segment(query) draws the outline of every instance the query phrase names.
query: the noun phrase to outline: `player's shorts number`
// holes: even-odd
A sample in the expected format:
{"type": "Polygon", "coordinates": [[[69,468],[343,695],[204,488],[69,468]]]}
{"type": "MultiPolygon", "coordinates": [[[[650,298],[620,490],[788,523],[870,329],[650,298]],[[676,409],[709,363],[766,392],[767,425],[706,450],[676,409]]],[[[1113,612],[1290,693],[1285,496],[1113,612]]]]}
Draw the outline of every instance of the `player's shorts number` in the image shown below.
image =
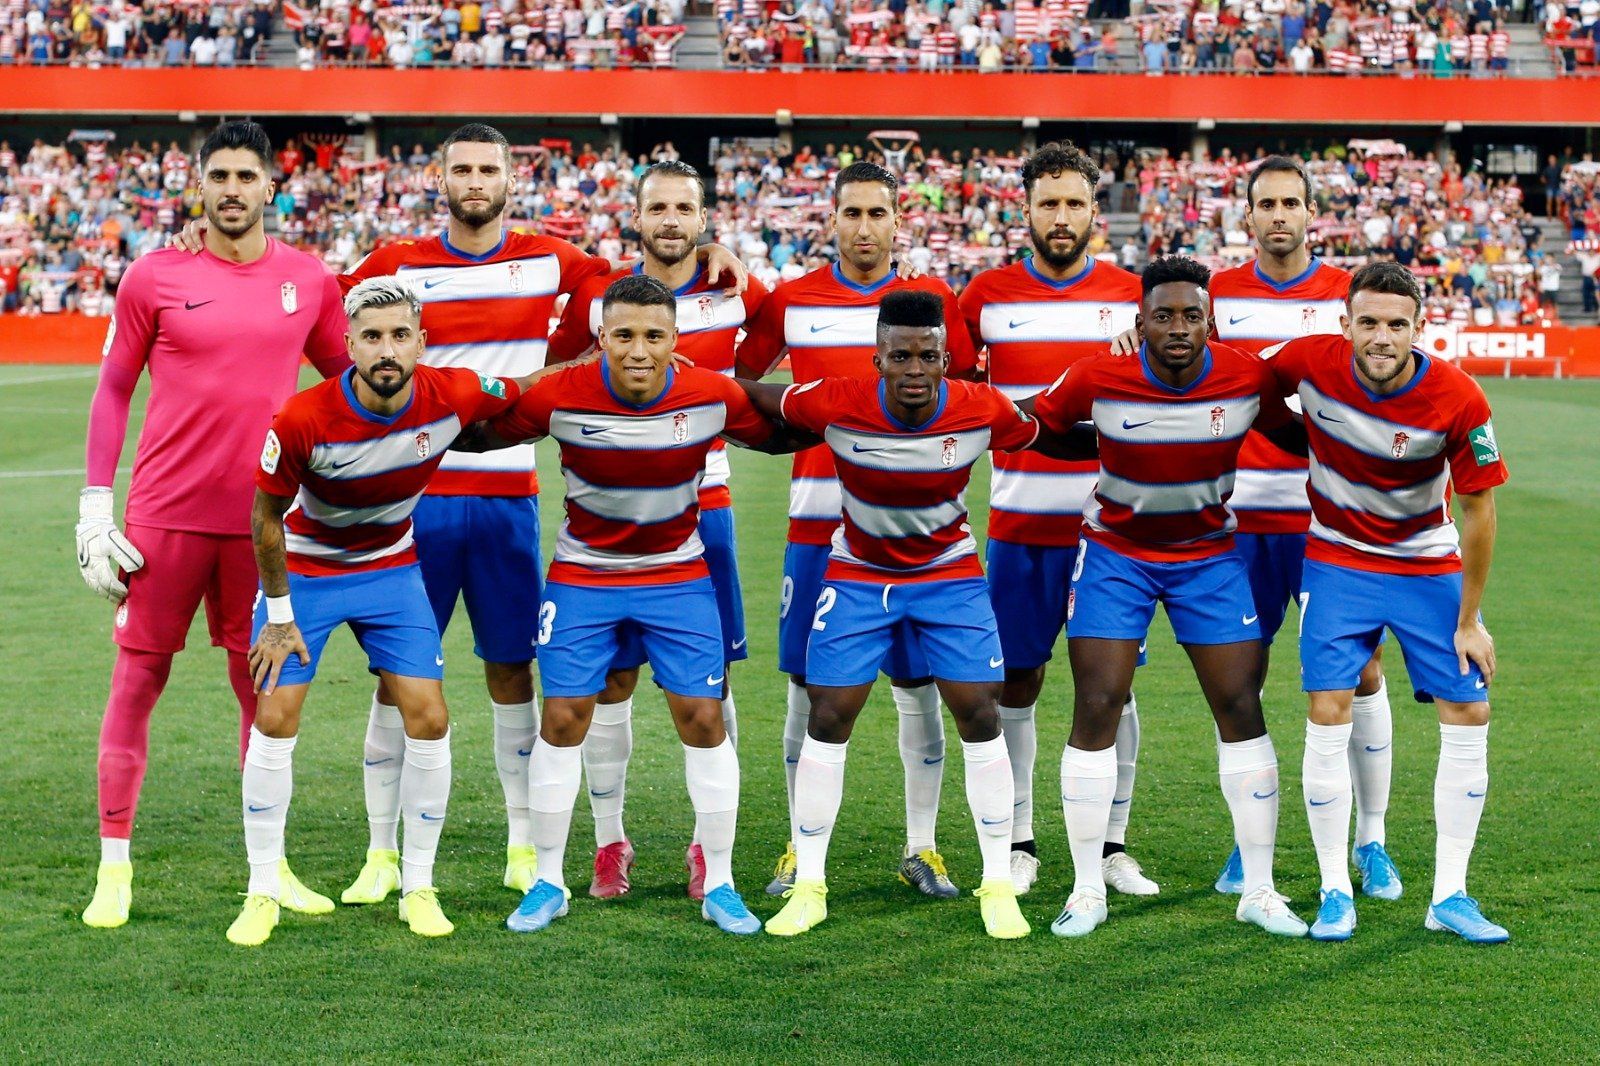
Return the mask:
{"type": "Polygon", "coordinates": [[[792,604],[794,589],[794,584],[792,578],[785,575],[782,579],[780,595],[780,619],[786,619],[792,604]]]}
{"type": "Polygon", "coordinates": [[[823,631],[827,628],[824,618],[834,607],[837,596],[837,590],[830,586],[824,586],[819,595],[811,628],[816,631],[823,631]]]}
{"type": "Polygon", "coordinates": [[[542,646],[547,644],[551,638],[553,626],[557,611],[557,606],[554,602],[546,600],[541,606],[538,618],[539,626],[537,634],[537,643],[542,646]]]}
{"type": "Polygon", "coordinates": [[[1085,563],[1086,551],[1088,540],[1081,538],[1080,539],[1071,577],[1072,582],[1077,582],[1081,577],[1085,563]]]}

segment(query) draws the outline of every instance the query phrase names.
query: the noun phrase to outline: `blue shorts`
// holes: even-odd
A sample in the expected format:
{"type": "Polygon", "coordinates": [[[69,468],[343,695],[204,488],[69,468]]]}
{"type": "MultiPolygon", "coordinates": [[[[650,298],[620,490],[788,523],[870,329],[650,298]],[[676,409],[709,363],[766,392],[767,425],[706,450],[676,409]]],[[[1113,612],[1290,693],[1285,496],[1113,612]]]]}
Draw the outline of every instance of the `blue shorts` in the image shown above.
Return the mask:
{"type": "Polygon", "coordinates": [[[1178,644],[1217,645],[1260,639],[1260,631],[1243,561],[1233,551],[1189,562],[1162,563],[1137,560],[1087,538],[1080,541],[1068,611],[1068,639],[1081,637],[1144,641],[1153,618],[1157,602],[1164,604],[1178,644]]]}
{"type": "Polygon", "coordinates": [[[669,692],[685,696],[720,698],[726,673],[715,592],[708,577],[657,585],[587,586],[548,581],[538,617],[538,633],[541,688],[545,697],[584,697],[600,693],[623,640],[638,639],[659,685],[669,692]]]}
{"type": "Polygon", "coordinates": [[[985,580],[973,578],[887,584],[856,580],[826,581],[818,598],[810,630],[807,683],[837,688],[872,683],[894,645],[909,638],[927,664],[927,673],[940,680],[971,683],[996,682],[1003,680],[1004,660],[985,580]]]}
{"type": "Polygon", "coordinates": [[[533,657],[542,589],[540,560],[540,523],[537,497],[424,496],[417,504],[412,520],[422,576],[440,635],[446,631],[458,599],[463,597],[474,636],[474,652],[482,660],[500,663],[526,663],[533,657]]]}
{"type": "MultiPolygon", "coordinates": [[[[308,684],[315,675],[320,657],[331,632],[341,624],[348,624],[368,658],[370,672],[384,671],[401,676],[443,680],[443,657],[439,633],[426,596],[419,566],[411,565],[320,578],[289,573],[291,604],[311,660],[304,666],[292,654],[280,672],[279,685],[308,684]]],[[[251,638],[253,646],[266,623],[265,597],[258,595],[253,616],[251,638]]]]}
{"type": "Polygon", "coordinates": [[[1477,666],[1469,661],[1468,674],[1461,675],[1453,642],[1462,596],[1462,574],[1410,575],[1375,573],[1308,560],[1301,603],[1300,651],[1303,689],[1309,692],[1355,690],[1360,672],[1381,640],[1384,627],[1392,630],[1399,641],[1417,700],[1425,703],[1440,698],[1463,704],[1488,700],[1488,686],[1477,666]]]}
{"type": "Polygon", "coordinates": [[[1300,600],[1307,534],[1238,534],[1235,538],[1236,551],[1245,564],[1264,645],[1271,645],[1285,618],[1288,604],[1300,600]]]}
{"type": "MultiPolygon", "coordinates": [[[[810,676],[807,667],[811,628],[831,550],[830,546],[788,543],[786,547],[780,600],[778,668],[783,674],[810,676]]],[[[881,664],[881,671],[893,679],[910,680],[928,677],[930,672],[926,657],[908,629],[902,625],[892,640],[881,664]]]]}
{"type": "MultiPolygon", "coordinates": [[[[724,661],[730,663],[745,660],[748,656],[744,611],[737,557],[737,543],[732,507],[720,507],[700,512],[699,531],[705,549],[704,556],[715,592],[724,648],[724,661]]],[[[618,653],[610,669],[633,669],[644,663],[648,657],[636,631],[630,631],[620,643],[618,653]]]]}

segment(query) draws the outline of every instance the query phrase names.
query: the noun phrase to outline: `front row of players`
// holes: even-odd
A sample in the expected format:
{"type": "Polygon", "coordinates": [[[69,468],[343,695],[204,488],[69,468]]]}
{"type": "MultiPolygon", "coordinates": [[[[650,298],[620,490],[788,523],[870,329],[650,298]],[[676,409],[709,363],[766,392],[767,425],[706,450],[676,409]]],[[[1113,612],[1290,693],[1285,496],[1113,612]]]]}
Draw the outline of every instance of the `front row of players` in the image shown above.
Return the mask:
{"type": "Polygon", "coordinates": [[[994,387],[949,378],[943,302],[915,289],[886,294],[877,312],[876,378],[831,378],[783,388],[674,365],[676,303],[671,289],[643,274],[611,283],[601,305],[600,358],[514,380],[416,365],[425,342],[416,295],[395,279],[365,281],[346,297],[352,370],[293,398],[278,415],[263,451],[252,526],[262,586],[250,663],[262,695],[247,754],[242,792],[251,887],[229,939],[259,945],[278,922],[293,747],[308,684],[330,630],[348,622],[405,720],[401,918],[422,936],[450,933],[430,876],[451,785],[440,641],[417,571],[409,515],[447,447],[484,450],[552,435],[561,443],[567,511],[539,615],[538,637],[545,710],[528,771],[536,879],[506,924],[518,932],[542,929],[569,909],[563,858],[582,771],[581,746],[622,640],[637,639],[662,689],[684,745],[685,773],[706,870],[702,915],[732,934],[761,930],[731,880],[740,769],[721,711],[725,667],[717,605],[699,534],[699,484],[707,452],[719,438],[775,454],[825,442],[839,469],[844,510],[811,619],[808,654],[809,723],[794,776],[795,883],[766,931],[796,936],[826,918],[825,854],[841,803],[848,738],[892,643],[914,640],[958,726],[984,871],[977,894],[986,932],[1002,939],[1028,935],[1009,870],[1014,784],[997,708],[1005,663],[963,501],[973,462],[986,452],[1031,449],[1062,460],[1100,455],[1068,595],[1067,626],[1075,691],[1072,733],[1061,763],[1062,800],[1075,871],[1074,888],[1051,931],[1076,938],[1107,920],[1103,856],[1116,783],[1115,732],[1156,603],[1163,603],[1216,718],[1220,776],[1244,870],[1238,919],[1289,937],[1308,932],[1272,883],[1280,781],[1258,694],[1261,638],[1228,507],[1241,441],[1252,426],[1285,450],[1310,455],[1311,528],[1300,652],[1309,704],[1303,786],[1323,883],[1313,938],[1348,939],[1356,922],[1346,854],[1353,792],[1346,755],[1355,685],[1386,627],[1398,635],[1418,694],[1439,704],[1442,746],[1436,783],[1437,869],[1426,925],[1484,943],[1508,938],[1465,893],[1465,874],[1487,788],[1487,691],[1495,656],[1478,614],[1494,539],[1493,487],[1505,479],[1484,395],[1466,375],[1411,348],[1421,302],[1414,278],[1394,264],[1373,264],[1351,282],[1344,337],[1314,336],[1281,344],[1264,360],[1209,340],[1207,271],[1189,260],[1166,259],[1144,272],[1136,356],[1092,355],[1019,408],[994,387]],[[1461,501],[1461,533],[1449,517],[1449,487],[1461,501]],[[1283,402],[1298,396],[1303,425],[1283,402]]]}

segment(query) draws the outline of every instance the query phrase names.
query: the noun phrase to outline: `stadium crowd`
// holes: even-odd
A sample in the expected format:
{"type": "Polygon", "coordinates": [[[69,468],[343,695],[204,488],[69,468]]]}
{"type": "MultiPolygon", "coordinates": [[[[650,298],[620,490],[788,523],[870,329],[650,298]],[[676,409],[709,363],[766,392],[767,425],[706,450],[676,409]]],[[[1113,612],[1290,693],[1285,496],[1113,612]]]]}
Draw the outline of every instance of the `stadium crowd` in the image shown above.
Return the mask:
{"type": "MultiPolygon", "coordinates": [[[[958,292],[978,271],[1011,261],[1026,244],[1019,150],[942,151],[881,130],[864,145],[801,146],[788,154],[770,140],[724,144],[713,162],[710,232],[770,285],[801,275],[833,256],[825,228],[831,175],[859,158],[887,159],[903,176],[899,248],[918,271],[947,279],[958,292]]],[[[1529,324],[1553,317],[1563,248],[1545,248],[1517,183],[1420,156],[1389,140],[1333,144],[1307,163],[1318,184],[1319,210],[1310,230],[1315,253],[1348,268],[1374,257],[1394,258],[1426,281],[1431,318],[1443,320],[1529,324]]],[[[128,261],[161,245],[200,208],[191,186],[191,158],[175,144],[114,146],[89,129],[65,145],[0,146],[0,303],[8,312],[109,314],[110,298],[128,261]]],[[[315,134],[288,140],[277,156],[276,231],[288,242],[316,250],[336,271],[348,270],[380,243],[438,232],[446,222],[436,155],[425,145],[393,146],[382,158],[362,159],[355,139],[315,134]]],[[[1090,252],[1134,268],[1158,254],[1189,254],[1215,269],[1236,265],[1252,254],[1244,223],[1244,188],[1251,161],[1224,149],[1212,158],[1145,149],[1130,157],[1101,152],[1101,226],[1090,252]],[[1108,215],[1134,213],[1138,220],[1113,242],[1108,215]]],[[[632,201],[635,181],[646,165],[679,154],[669,142],[637,156],[583,143],[549,140],[516,148],[519,181],[508,211],[512,227],[557,235],[605,257],[637,254],[632,201]]],[[[1568,225],[1579,256],[1600,232],[1600,165],[1586,160],[1552,161],[1545,196],[1568,225]]]]}
{"type": "Polygon", "coordinates": [[[113,0],[108,4],[93,4],[85,0],[10,0],[0,7],[0,64],[67,64],[92,68],[109,65],[176,66],[231,66],[263,61],[278,13],[276,0],[212,0],[208,2],[139,4],[130,0],[113,0]]]}

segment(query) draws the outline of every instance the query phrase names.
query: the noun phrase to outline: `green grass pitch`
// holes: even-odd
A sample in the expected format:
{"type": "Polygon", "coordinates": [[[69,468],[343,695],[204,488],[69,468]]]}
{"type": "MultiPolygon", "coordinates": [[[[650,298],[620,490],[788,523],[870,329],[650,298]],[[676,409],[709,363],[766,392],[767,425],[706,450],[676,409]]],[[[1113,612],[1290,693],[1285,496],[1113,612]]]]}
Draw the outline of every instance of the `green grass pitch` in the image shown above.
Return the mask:
{"type": "MultiPolygon", "coordinates": [[[[1217,788],[1211,727],[1187,662],[1160,621],[1137,685],[1145,733],[1129,845],[1164,891],[1149,902],[1113,897],[1112,921],[1086,942],[1062,943],[1047,932],[1071,880],[1055,782],[1071,704],[1062,655],[1041,702],[1036,821],[1044,871],[1024,906],[1035,935],[1015,944],[987,940],[973,898],[928,902],[895,881],[903,802],[891,701],[881,684],[856,734],[830,866],[830,921],[798,941],[720,936],[682,895],[681,862],[691,823],[679,747],[654,689],[639,698],[627,820],[640,855],[632,898],[603,904],[584,896],[591,842],[587,810],[577,811],[568,874],[577,891],[570,916],[543,934],[516,937],[501,926],[516,898],[500,885],[504,816],[489,745],[489,712],[463,625],[448,632],[456,784],[437,873],[454,937],[425,943],[399,925],[392,905],[311,918],[288,914],[265,949],[235,949],[223,939],[245,883],[233,706],[220,655],[197,625],[153,720],[152,755],[134,841],[135,891],[131,924],[109,933],[80,924],[96,867],[94,749],[111,666],[110,612],[74,575],[72,529],[92,368],[0,366],[0,1052],[0,1061],[35,1061],[816,1060],[1592,1061],[1600,1052],[1600,796],[1596,603],[1600,517],[1600,382],[1486,382],[1513,480],[1500,494],[1500,539],[1485,611],[1501,652],[1491,749],[1492,788],[1469,885],[1514,938],[1505,948],[1476,949],[1421,926],[1433,861],[1432,785],[1438,738],[1431,711],[1410,701],[1399,654],[1387,656],[1396,713],[1396,766],[1388,839],[1408,885],[1401,902],[1362,902],[1357,938],[1343,946],[1276,940],[1238,923],[1209,885],[1229,847],[1228,818],[1217,788]]],[[[761,891],[786,834],[779,741],[784,702],[773,651],[787,462],[739,452],[733,460],[752,659],[735,670],[745,787],[735,874],[762,918],[776,907],[761,891]]],[[[357,870],[366,843],[359,760],[370,685],[348,634],[336,636],[308,703],[288,839],[295,868],[310,885],[335,896],[357,870]]],[[[1318,886],[1298,788],[1303,716],[1290,630],[1280,645],[1266,700],[1285,780],[1277,869],[1279,884],[1308,915],[1318,886]]],[[[956,757],[948,762],[939,839],[958,885],[975,888],[979,866],[956,757]]],[[[545,534],[554,535],[558,494],[545,495],[545,534]]],[[[982,527],[982,479],[970,493],[982,527]]]]}

